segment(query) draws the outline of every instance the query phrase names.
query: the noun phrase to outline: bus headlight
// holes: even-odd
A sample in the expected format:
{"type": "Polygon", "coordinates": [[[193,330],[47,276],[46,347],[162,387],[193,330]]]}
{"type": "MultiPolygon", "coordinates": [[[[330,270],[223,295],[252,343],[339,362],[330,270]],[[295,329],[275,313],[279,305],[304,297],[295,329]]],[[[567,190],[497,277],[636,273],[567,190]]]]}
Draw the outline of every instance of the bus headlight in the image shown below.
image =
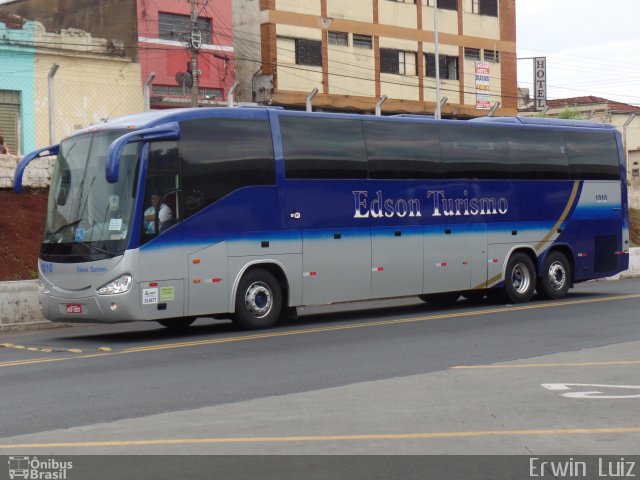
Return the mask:
{"type": "Polygon", "coordinates": [[[124,275],[109,283],[96,290],[99,295],[110,295],[126,293],[130,290],[132,282],[132,277],[129,275],[124,275]]]}

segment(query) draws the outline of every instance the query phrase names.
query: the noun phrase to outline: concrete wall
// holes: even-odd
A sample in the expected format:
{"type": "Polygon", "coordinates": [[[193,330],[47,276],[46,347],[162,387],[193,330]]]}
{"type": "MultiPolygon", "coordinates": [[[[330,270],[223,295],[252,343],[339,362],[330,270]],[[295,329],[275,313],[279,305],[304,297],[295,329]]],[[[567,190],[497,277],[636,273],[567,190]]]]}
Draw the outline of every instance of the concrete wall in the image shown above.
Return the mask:
{"type": "Polygon", "coordinates": [[[114,40],[124,43],[125,54],[136,59],[137,51],[137,25],[136,2],[132,0],[13,0],[3,4],[2,9],[21,16],[28,19],[40,21],[48,31],[56,33],[64,29],[72,28],[79,29],[92,33],[95,37],[104,37],[110,41],[114,40]]]}
{"type": "MultiPolygon", "coordinates": [[[[50,182],[51,169],[54,159],[50,158],[43,158],[31,162],[29,166],[25,171],[23,178],[23,186],[39,188],[45,188],[49,186],[50,182]]],[[[0,188],[12,188],[15,171],[19,158],[12,155],[0,155],[0,188]]]]}
{"type": "MultiPolygon", "coordinates": [[[[8,328],[25,328],[51,325],[48,321],[44,320],[40,312],[37,298],[38,286],[38,280],[29,280],[25,281],[0,282],[0,330],[8,328]]],[[[630,269],[622,274],[611,279],[616,279],[622,277],[635,277],[640,276],[640,248],[632,248],[630,251],[630,269]]]]}

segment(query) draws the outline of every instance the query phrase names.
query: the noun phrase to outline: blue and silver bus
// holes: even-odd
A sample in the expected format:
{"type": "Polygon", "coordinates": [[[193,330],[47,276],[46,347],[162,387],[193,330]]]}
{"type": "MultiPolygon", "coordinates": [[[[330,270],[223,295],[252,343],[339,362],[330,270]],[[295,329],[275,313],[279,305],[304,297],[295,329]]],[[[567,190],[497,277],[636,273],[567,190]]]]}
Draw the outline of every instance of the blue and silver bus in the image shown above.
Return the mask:
{"type": "Polygon", "coordinates": [[[39,258],[40,301],[44,317],[55,322],[121,322],[145,320],[176,328],[187,326],[197,317],[232,318],[242,329],[266,328],[301,306],[415,295],[432,304],[451,303],[462,297],[502,296],[509,303],[527,302],[536,291],[542,298],[561,299],[575,283],[616,274],[628,268],[628,232],[626,178],[621,136],[613,126],[591,122],[512,117],[457,121],[415,116],[381,117],[349,114],[297,112],[268,108],[212,108],[154,111],[116,119],[83,130],[23,158],[16,171],[15,190],[20,191],[24,169],[33,158],[57,156],[51,182],[44,237],[39,258]]]}

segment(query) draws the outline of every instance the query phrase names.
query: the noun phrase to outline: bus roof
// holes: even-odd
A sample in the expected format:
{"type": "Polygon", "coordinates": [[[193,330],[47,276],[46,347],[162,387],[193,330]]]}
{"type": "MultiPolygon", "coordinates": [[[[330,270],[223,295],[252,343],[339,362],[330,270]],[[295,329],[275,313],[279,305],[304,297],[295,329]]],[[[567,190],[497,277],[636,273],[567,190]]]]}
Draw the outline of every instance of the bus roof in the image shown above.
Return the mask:
{"type": "Polygon", "coordinates": [[[84,133],[114,129],[126,129],[133,130],[161,125],[165,123],[223,116],[231,118],[241,111],[244,118],[266,119],[269,111],[276,111],[278,115],[295,115],[306,116],[310,115],[333,118],[364,118],[368,120],[398,122],[407,121],[411,122],[438,123],[462,122],[472,124],[482,123],[487,124],[517,125],[526,126],[573,128],[615,129],[613,125],[583,120],[569,120],[546,118],[513,116],[515,117],[480,117],[465,121],[448,119],[437,120],[432,116],[407,114],[387,116],[364,116],[360,114],[346,113],[291,111],[275,107],[219,107],[215,108],[186,108],[155,110],[124,116],[93,125],[68,136],[73,136],[84,133]]]}
{"type": "Polygon", "coordinates": [[[475,123],[487,123],[532,125],[556,127],[568,127],[591,128],[595,128],[614,129],[615,127],[609,124],[601,123],[585,120],[562,119],[541,117],[518,116],[512,117],[490,117],[486,116],[468,120],[475,123]]]}

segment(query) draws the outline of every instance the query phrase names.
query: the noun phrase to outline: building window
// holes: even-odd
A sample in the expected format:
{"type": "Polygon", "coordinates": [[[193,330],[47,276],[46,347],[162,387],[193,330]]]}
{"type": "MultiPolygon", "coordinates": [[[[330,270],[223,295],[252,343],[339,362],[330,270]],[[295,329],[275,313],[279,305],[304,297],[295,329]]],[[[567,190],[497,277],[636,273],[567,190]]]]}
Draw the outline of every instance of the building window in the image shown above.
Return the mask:
{"type": "MultiPolygon", "coordinates": [[[[459,78],[458,61],[458,57],[454,56],[439,55],[439,74],[441,79],[458,80],[459,78]]],[[[426,75],[424,76],[435,78],[436,76],[436,63],[435,54],[427,53],[425,54],[426,68],[426,75]]]]}
{"type": "Polygon", "coordinates": [[[474,3],[478,2],[478,10],[473,12],[483,15],[498,17],[498,0],[474,0],[474,3]]]}
{"type": "MultiPolygon", "coordinates": [[[[457,0],[437,0],[438,8],[450,10],[457,11],[458,7],[457,6],[457,0]]],[[[435,0],[427,0],[427,6],[434,6],[435,2],[435,0]]]]}
{"type": "Polygon", "coordinates": [[[380,48],[380,69],[381,73],[386,73],[411,76],[416,76],[416,58],[417,54],[415,52],[403,51],[392,49],[388,49],[380,48]]]}
{"type": "Polygon", "coordinates": [[[476,60],[480,60],[480,49],[473,48],[469,48],[465,47],[464,50],[464,55],[466,59],[476,60]]]}
{"type": "Polygon", "coordinates": [[[486,62],[499,63],[500,60],[499,51],[495,50],[485,50],[484,53],[484,59],[486,62]]]}
{"type": "Polygon", "coordinates": [[[343,32],[329,31],[328,34],[328,43],[333,45],[348,46],[348,33],[343,32]]]}
{"type": "MultiPolygon", "coordinates": [[[[189,15],[183,15],[159,12],[158,22],[159,28],[159,39],[181,42],[186,42],[189,40],[192,27],[192,22],[189,15]]],[[[211,44],[211,23],[210,19],[203,18],[199,18],[197,24],[202,36],[202,44],[211,44]]]]}
{"type": "Polygon", "coordinates": [[[353,34],[353,46],[358,48],[369,49],[373,48],[372,36],[364,35],[353,34]]]}
{"type": "Polygon", "coordinates": [[[295,56],[296,64],[303,65],[318,66],[322,66],[322,52],[321,41],[305,39],[295,39],[295,56]]]}

